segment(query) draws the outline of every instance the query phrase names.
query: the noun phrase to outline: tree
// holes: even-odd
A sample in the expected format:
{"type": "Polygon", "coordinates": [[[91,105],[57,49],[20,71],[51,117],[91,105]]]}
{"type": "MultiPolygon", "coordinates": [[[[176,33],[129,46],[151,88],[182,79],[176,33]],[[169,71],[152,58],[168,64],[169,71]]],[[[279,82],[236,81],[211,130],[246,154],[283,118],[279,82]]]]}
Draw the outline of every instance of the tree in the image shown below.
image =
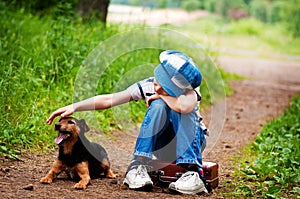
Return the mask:
{"type": "Polygon", "coordinates": [[[264,22],[268,21],[267,20],[267,14],[268,2],[266,1],[258,0],[254,0],[250,2],[250,12],[251,16],[255,17],[255,18],[260,20],[264,22]]]}
{"type": "Polygon", "coordinates": [[[199,9],[200,9],[201,5],[201,2],[197,0],[186,0],[182,2],[181,5],[182,8],[187,11],[193,11],[199,9]]]}
{"type": "Polygon", "coordinates": [[[285,23],[288,29],[293,35],[295,37],[300,37],[300,0],[290,0],[289,2],[285,2],[284,6],[283,7],[283,11],[281,14],[282,21],[285,23]]]}
{"type": "Polygon", "coordinates": [[[83,17],[89,18],[90,17],[95,16],[95,17],[100,19],[103,23],[106,23],[108,11],[108,7],[110,2],[110,0],[78,0],[77,8],[83,17]]]}
{"type": "Polygon", "coordinates": [[[219,0],[215,2],[215,10],[217,13],[222,15],[223,16],[227,16],[227,13],[232,9],[240,8],[244,8],[245,6],[245,4],[243,0],[219,0]]]}

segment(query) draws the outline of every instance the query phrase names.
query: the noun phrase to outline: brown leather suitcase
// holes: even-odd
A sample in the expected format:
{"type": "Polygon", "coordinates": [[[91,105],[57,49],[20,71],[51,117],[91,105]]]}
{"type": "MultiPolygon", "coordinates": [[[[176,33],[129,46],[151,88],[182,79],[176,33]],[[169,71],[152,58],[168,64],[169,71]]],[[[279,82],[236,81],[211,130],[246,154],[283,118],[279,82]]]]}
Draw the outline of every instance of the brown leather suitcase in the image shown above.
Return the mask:
{"type": "MultiPolygon", "coordinates": [[[[155,185],[164,187],[168,186],[171,182],[175,182],[181,175],[187,171],[183,168],[179,166],[178,166],[174,163],[166,162],[158,160],[152,160],[150,164],[151,171],[150,172],[150,176],[155,185]]],[[[219,180],[218,179],[218,164],[213,162],[203,162],[203,169],[208,189],[210,190],[215,188],[218,187],[219,180]]]]}
{"type": "Polygon", "coordinates": [[[203,167],[204,175],[208,184],[208,186],[212,189],[213,189],[217,188],[219,183],[218,172],[218,164],[214,162],[203,162],[203,167]]]}

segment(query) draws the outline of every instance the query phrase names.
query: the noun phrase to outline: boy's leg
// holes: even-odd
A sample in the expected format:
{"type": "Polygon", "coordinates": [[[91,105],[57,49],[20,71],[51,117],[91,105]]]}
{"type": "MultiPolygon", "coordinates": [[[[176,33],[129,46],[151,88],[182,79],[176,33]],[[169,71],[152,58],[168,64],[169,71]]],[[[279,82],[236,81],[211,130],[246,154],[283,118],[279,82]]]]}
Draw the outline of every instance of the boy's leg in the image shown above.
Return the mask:
{"type": "Polygon", "coordinates": [[[202,147],[205,146],[205,139],[204,134],[200,126],[200,118],[198,118],[196,112],[194,111],[188,114],[181,114],[170,110],[170,117],[172,121],[174,129],[177,139],[177,144],[176,151],[177,159],[176,164],[191,164],[198,165],[201,169],[202,165],[202,157],[201,153],[202,151],[202,147]]]}
{"type": "Polygon", "coordinates": [[[156,145],[154,145],[154,149],[153,153],[157,159],[164,161],[171,162],[175,162],[176,160],[176,144],[177,142],[176,135],[173,128],[173,125],[170,121],[169,124],[167,128],[162,132],[159,133],[157,138],[156,141],[156,145]]]}
{"type": "Polygon", "coordinates": [[[180,114],[171,110],[170,117],[172,121],[174,129],[176,133],[177,140],[177,144],[176,151],[177,159],[176,163],[190,171],[184,174],[175,182],[170,184],[169,189],[177,191],[182,193],[193,194],[203,192],[207,192],[204,184],[200,177],[202,173],[202,157],[201,152],[203,151],[202,147],[205,146],[205,139],[203,130],[200,127],[200,120],[197,116],[196,112],[192,112],[188,114],[180,114]]]}
{"type": "Polygon", "coordinates": [[[168,128],[169,122],[169,115],[170,109],[163,100],[159,99],[152,102],[150,106],[147,111],[142,124],[140,130],[136,143],[133,159],[134,160],[136,156],[141,156],[150,159],[152,159],[152,152],[156,150],[155,149],[157,144],[157,140],[160,136],[162,132],[163,132],[168,128]]]}
{"type": "Polygon", "coordinates": [[[167,127],[169,122],[168,115],[169,109],[167,105],[161,100],[154,100],[151,104],[146,113],[144,120],[140,129],[139,135],[137,139],[133,157],[132,161],[128,168],[124,181],[124,184],[127,184],[131,189],[152,188],[153,184],[147,172],[147,166],[148,162],[152,159],[152,154],[155,144],[156,146],[156,141],[160,132],[164,131],[167,127]]]}

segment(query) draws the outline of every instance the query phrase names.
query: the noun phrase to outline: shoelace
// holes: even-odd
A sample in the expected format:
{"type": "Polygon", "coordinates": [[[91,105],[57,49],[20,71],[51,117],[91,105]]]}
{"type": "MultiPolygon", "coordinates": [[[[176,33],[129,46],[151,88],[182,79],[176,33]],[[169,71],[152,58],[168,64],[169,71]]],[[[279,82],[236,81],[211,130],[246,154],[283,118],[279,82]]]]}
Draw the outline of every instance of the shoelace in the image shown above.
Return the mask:
{"type": "Polygon", "coordinates": [[[149,176],[145,174],[147,174],[147,169],[145,165],[139,165],[137,168],[136,176],[139,175],[143,178],[147,178],[149,176]]]}
{"type": "Polygon", "coordinates": [[[189,180],[191,176],[197,175],[195,176],[198,177],[199,177],[198,173],[194,172],[191,172],[189,171],[185,173],[181,176],[180,180],[185,181],[189,180]]]}

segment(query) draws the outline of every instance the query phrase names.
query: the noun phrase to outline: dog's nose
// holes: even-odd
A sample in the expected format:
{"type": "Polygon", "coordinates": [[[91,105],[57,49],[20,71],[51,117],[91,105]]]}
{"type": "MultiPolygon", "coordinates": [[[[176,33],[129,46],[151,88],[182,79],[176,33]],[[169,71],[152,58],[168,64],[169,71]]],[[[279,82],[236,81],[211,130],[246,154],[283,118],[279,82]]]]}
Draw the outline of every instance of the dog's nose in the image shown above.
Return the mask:
{"type": "Polygon", "coordinates": [[[61,124],[55,124],[55,130],[59,130],[61,126],[61,124]]]}

